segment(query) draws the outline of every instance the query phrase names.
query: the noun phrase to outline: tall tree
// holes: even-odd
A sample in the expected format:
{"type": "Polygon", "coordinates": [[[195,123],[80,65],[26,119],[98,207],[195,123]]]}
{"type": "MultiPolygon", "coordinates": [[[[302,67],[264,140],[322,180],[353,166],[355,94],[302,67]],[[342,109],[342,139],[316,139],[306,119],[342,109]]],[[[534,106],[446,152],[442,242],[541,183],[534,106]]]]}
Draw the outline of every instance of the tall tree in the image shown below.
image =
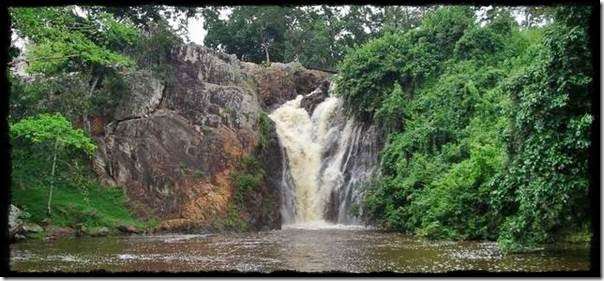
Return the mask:
{"type": "Polygon", "coordinates": [[[580,227],[589,220],[589,201],[588,158],[590,151],[590,129],[593,121],[591,99],[593,89],[591,57],[588,24],[591,12],[589,7],[559,7],[554,14],[554,22],[546,31],[542,49],[531,65],[511,81],[508,87],[514,106],[508,144],[508,152],[511,158],[508,168],[505,172],[495,201],[509,215],[499,241],[507,248],[538,244],[550,241],[558,231],[570,226],[580,227]]]}
{"type": "MultiPolygon", "coordinates": [[[[93,101],[104,79],[116,75],[135,65],[134,60],[125,54],[130,51],[139,39],[140,35],[137,29],[127,21],[118,21],[109,13],[78,13],[73,6],[53,8],[18,8],[12,9],[11,14],[14,30],[22,37],[27,39],[32,43],[27,47],[26,58],[28,64],[27,71],[37,75],[37,80],[48,80],[54,85],[58,86],[54,93],[65,96],[67,91],[77,94],[70,101],[71,112],[78,112],[89,129],[88,116],[94,108],[93,101]],[[52,82],[63,81],[58,83],[52,82]]],[[[12,93],[18,95],[21,93],[12,93]]]]}
{"type": "Polygon", "coordinates": [[[420,19],[431,7],[410,8],[406,7],[394,7],[350,6],[346,7],[321,5],[301,7],[247,6],[233,8],[229,17],[224,19],[219,16],[225,8],[212,7],[204,9],[202,13],[205,21],[205,27],[208,33],[204,41],[207,46],[235,54],[241,59],[259,63],[269,59],[282,62],[297,61],[306,66],[324,68],[333,68],[349,49],[379,35],[385,31],[402,31],[416,26],[420,19]]]}
{"type": "Polygon", "coordinates": [[[11,125],[10,135],[15,139],[22,139],[30,142],[34,145],[43,146],[49,150],[41,150],[45,153],[49,151],[52,155],[52,160],[49,166],[51,167],[49,192],[47,204],[47,211],[50,216],[53,192],[55,185],[55,176],[57,169],[58,156],[66,150],[71,149],[78,151],[82,151],[90,155],[94,153],[96,146],[91,139],[78,129],[74,129],[69,121],[59,114],[49,115],[51,114],[42,114],[35,117],[31,117],[25,118],[16,123],[11,125]]]}
{"type": "Polygon", "coordinates": [[[241,6],[233,8],[228,20],[219,19],[220,11],[225,8],[216,7],[204,9],[202,13],[205,19],[204,28],[209,31],[204,40],[206,46],[220,49],[228,53],[235,54],[241,59],[258,63],[267,60],[270,56],[275,61],[283,61],[283,47],[285,40],[285,35],[290,19],[288,15],[292,9],[288,7],[276,6],[241,6]]]}
{"type": "Polygon", "coordinates": [[[186,35],[188,24],[187,26],[188,19],[196,15],[197,8],[193,7],[174,6],[141,5],[143,6],[131,6],[127,7],[109,6],[98,6],[86,7],[92,13],[107,13],[111,14],[118,20],[122,21],[126,20],[134,24],[136,27],[145,32],[152,32],[153,27],[159,24],[166,24],[170,21],[174,22],[175,28],[173,31],[179,33],[179,35],[186,35]]]}

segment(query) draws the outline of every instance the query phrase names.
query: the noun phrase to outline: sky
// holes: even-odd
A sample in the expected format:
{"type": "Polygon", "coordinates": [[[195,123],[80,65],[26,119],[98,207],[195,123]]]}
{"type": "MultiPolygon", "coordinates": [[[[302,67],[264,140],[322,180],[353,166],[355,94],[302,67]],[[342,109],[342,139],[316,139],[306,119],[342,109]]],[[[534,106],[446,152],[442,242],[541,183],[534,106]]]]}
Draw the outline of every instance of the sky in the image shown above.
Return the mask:
{"type": "Polygon", "coordinates": [[[197,18],[190,18],[188,21],[188,34],[189,38],[191,41],[200,45],[203,45],[203,41],[207,32],[203,27],[203,20],[202,16],[197,18]]]}
{"type": "MultiPolygon", "coordinates": [[[[202,16],[198,15],[197,17],[192,17],[188,19],[188,35],[190,41],[203,46],[203,41],[207,32],[203,26],[204,21],[202,16]]],[[[231,12],[231,8],[220,11],[219,18],[224,19],[228,18],[228,17],[231,12]]],[[[175,27],[176,22],[171,20],[170,19],[170,23],[175,27]]]]}

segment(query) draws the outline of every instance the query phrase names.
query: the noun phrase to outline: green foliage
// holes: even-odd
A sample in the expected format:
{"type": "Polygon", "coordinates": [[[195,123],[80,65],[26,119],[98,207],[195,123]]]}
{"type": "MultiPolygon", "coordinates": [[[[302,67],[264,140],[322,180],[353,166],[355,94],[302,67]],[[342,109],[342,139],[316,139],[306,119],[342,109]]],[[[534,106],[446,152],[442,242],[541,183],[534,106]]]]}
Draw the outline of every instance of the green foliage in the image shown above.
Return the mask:
{"type": "Polygon", "coordinates": [[[235,188],[235,197],[238,203],[242,205],[245,204],[245,198],[246,194],[256,191],[264,181],[264,177],[265,173],[263,168],[260,163],[255,157],[251,156],[246,156],[240,159],[240,167],[238,170],[231,172],[231,180],[235,188]]]}
{"type": "Polygon", "coordinates": [[[118,22],[106,13],[91,14],[86,17],[77,16],[71,6],[61,8],[16,8],[11,10],[13,25],[18,34],[31,40],[36,43],[28,49],[27,58],[29,65],[28,70],[34,73],[55,74],[59,72],[66,72],[75,71],[84,66],[92,66],[110,68],[128,67],[133,64],[132,60],[116,51],[126,48],[138,39],[138,31],[126,23],[118,22]]]}
{"type": "Polygon", "coordinates": [[[121,224],[133,225],[138,228],[143,228],[149,225],[131,214],[125,206],[126,200],[121,189],[117,187],[105,187],[91,180],[83,184],[65,180],[57,187],[53,203],[54,212],[49,217],[46,211],[45,201],[47,197],[47,188],[43,185],[33,185],[26,188],[13,188],[12,193],[12,203],[31,214],[29,221],[39,224],[51,223],[52,225],[75,228],[79,225],[90,227],[98,227],[102,226],[114,228],[121,224]]]}
{"type": "Polygon", "coordinates": [[[512,159],[507,168],[502,174],[502,183],[499,187],[498,204],[503,205],[511,200],[515,203],[505,223],[499,241],[505,248],[516,249],[541,243],[550,242],[556,232],[565,227],[577,227],[589,220],[590,206],[588,196],[589,181],[587,161],[591,144],[590,133],[593,118],[591,114],[592,69],[587,24],[591,11],[584,7],[560,8],[556,11],[554,24],[547,29],[544,39],[542,50],[534,61],[510,81],[507,86],[516,110],[512,113],[511,125],[508,137],[508,151],[512,159]]]}
{"type": "Polygon", "coordinates": [[[233,9],[228,22],[219,18],[219,8],[208,8],[203,11],[204,19],[204,27],[209,31],[204,40],[204,42],[207,46],[215,48],[221,46],[228,54],[236,54],[243,60],[255,62],[260,62],[265,61],[265,50],[270,54],[271,60],[276,61],[283,61],[283,52],[279,50],[283,49],[285,31],[288,24],[287,19],[287,15],[291,8],[279,6],[240,6],[233,9]]]}
{"type": "Polygon", "coordinates": [[[256,148],[261,150],[267,148],[269,144],[270,140],[271,132],[273,128],[272,122],[269,117],[265,112],[260,112],[258,119],[258,126],[259,138],[257,146],[258,147],[256,148]]]}
{"type": "Polygon", "coordinates": [[[34,144],[51,144],[58,143],[59,146],[83,151],[91,155],[95,152],[96,146],[91,139],[84,134],[82,130],[78,129],[74,129],[69,121],[59,114],[42,114],[38,116],[26,118],[12,125],[10,131],[12,138],[22,138],[30,141],[34,144]]]}
{"type": "MultiPolygon", "coordinates": [[[[260,189],[265,182],[265,172],[263,167],[259,161],[252,155],[241,157],[238,169],[230,172],[230,179],[234,189],[233,198],[235,199],[230,202],[227,210],[227,217],[214,221],[214,227],[220,229],[224,229],[240,231],[247,231],[250,227],[248,222],[242,218],[242,214],[251,211],[248,209],[250,206],[249,199],[262,191],[260,189]]],[[[256,210],[264,212],[265,210],[256,210]]]]}
{"type": "Polygon", "coordinates": [[[318,6],[293,7],[285,6],[241,6],[233,7],[227,19],[222,17],[223,7],[205,8],[202,13],[204,18],[204,28],[209,31],[204,40],[205,45],[235,54],[241,59],[257,63],[266,62],[267,52],[270,61],[288,62],[297,61],[308,67],[331,69],[342,59],[347,50],[387,31],[406,30],[413,28],[424,14],[434,7],[385,7],[351,6],[347,9],[343,7],[322,5],[318,6]]]}
{"type": "MultiPolygon", "coordinates": [[[[90,131],[89,115],[111,117],[120,95],[127,92],[127,85],[124,78],[127,73],[142,68],[149,68],[158,73],[168,82],[166,65],[167,57],[173,44],[178,41],[160,11],[165,11],[150,6],[123,8],[65,6],[67,7],[15,8],[10,10],[12,26],[16,35],[27,40],[25,55],[27,77],[9,72],[11,87],[9,119],[11,126],[13,203],[34,213],[35,222],[72,226],[79,224],[91,226],[115,226],[119,220],[129,224],[142,225],[127,210],[122,192],[117,188],[105,187],[96,181],[90,166],[90,157],[96,149],[95,142],[87,135],[90,131]],[[84,130],[73,128],[70,121],[83,123],[84,130]],[[156,24],[147,22],[153,16],[156,24]]],[[[20,60],[18,49],[13,47],[10,54],[12,60],[20,60]]],[[[187,8],[167,9],[178,13],[191,10],[187,8]]]]}
{"type": "Polygon", "coordinates": [[[165,22],[160,21],[156,24],[148,23],[148,35],[141,38],[137,41],[132,50],[131,56],[135,59],[139,68],[152,70],[158,77],[169,83],[172,83],[173,67],[169,62],[169,57],[173,47],[178,44],[183,43],[182,41],[165,22]]]}
{"type": "Polygon", "coordinates": [[[376,110],[375,118],[378,123],[383,124],[383,128],[388,132],[393,131],[397,131],[402,127],[402,123],[406,116],[405,115],[406,109],[401,107],[409,104],[406,99],[404,94],[399,84],[395,84],[393,91],[386,97],[377,111],[376,110]]]}
{"type": "Polygon", "coordinates": [[[11,190],[12,198],[11,202],[31,214],[30,221],[35,223],[74,227],[80,224],[88,227],[99,226],[114,227],[122,223],[134,225],[138,227],[143,227],[147,224],[134,218],[125,206],[125,200],[122,190],[116,187],[104,187],[97,182],[88,165],[88,155],[93,153],[96,147],[94,143],[81,130],[72,128],[70,122],[58,114],[43,114],[36,117],[25,118],[11,126],[12,157],[12,185],[11,190]],[[49,187],[54,187],[53,200],[46,203],[49,198],[49,187]],[[52,205],[53,211],[49,215],[48,211],[52,205]],[[56,166],[55,173],[52,166],[56,166]]]}
{"type": "Polygon", "coordinates": [[[365,206],[370,218],[388,228],[434,238],[457,239],[497,239],[504,250],[516,251],[553,241],[561,230],[584,229],[589,220],[587,160],[590,146],[592,73],[591,56],[587,34],[588,9],[579,7],[556,9],[554,24],[540,29],[520,29],[506,10],[494,9],[483,26],[476,25],[469,10],[463,7],[446,7],[428,14],[417,29],[402,33],[390,33],[367,43],[347,55],[339,66],[337,90],[351,113],[363,120],[384,124],[387,142],[381,154],[381,176],[372,182],[365,199],[365,206]]]}
{"type": "Polygon", "coordinates": [[[236,231],[240,232],[248,230],[250,226],[241,216],[241,207],[235,203],[231,202],[228,206],[226,217],[214,220],[212,225],[216,229],[223,230],[236,231]]]}
{"type": "Polygon", "coordinates": [[[130,6],[126,7],[116,6],[100,6],[86,7],[93,13],[109,13],[119,21],[131,21],[139,30],[148,31],[154,28],[155,25],[159,24],[163,25],[170,21],[176,25],[174,32],[175,32],[182,36],[187,30],[188,19],[194,16],[196,9],[195,7],[175,6],[142,5],[140,6],[130,6]]]}
{"type": "Polygon", "coordinates": [[[112,112],[117,95],[122,94],[123,90],[115,86],[121,84],[123,73],[136,67],[136,62],[129,54],[134,52],[142,36],[138,29],[127,20],[118,20],[108,13],[102,12],[91,13],[88,8],[81,8],[78,13],[72,5],[64,7],[24,8],[11,8],[11,18],[14,29],[19,36],[29,40],[25,55],[27,66],[26,70],[33,75],[26,84],[30,85],[19,87],[18,78],[13,77],[12,96],[19,95],[18,99],[11,98],[11,102],[18,103],[20,99],[31,100],[31,86],[40,89],[34,99],[48,107],[48,111],[43,108],[32,108],[33,114],[47,112],[60,112],[74,121],[77,115],[87,122],[88,114],[108,115],[112,112]]]}
{"type": "Polygon", "coordinates": [[[403,33],[388,33],[377,39],[370,41],[347,55],[338,66],[339,75],[336,81],[337,86],[336,90],[337,94],[343,97],[346,106],[358,117],[362,119],[371,119],[375,113],[380,107],[385,97],[393,91],[396,84],[400,85],[405,93],[412,94],[418,86],[441,71],[441,66],[452,53],[456,42],[464,34],[465,30],[473,26],[473,16],[470,9],[465,7],[446,7],[427,14],[419,28],[403,33]]]}
{"type": "MultiPolygon", "coordinates": [[[[159,14],[164,8],[147,6],[126,8],[106,7],[78,7],[78,13],[72,5],[64,7],[24,8],[11,8],[11,19],[16,34],[29,40],[25,57],[28,66],[26,70],[34,75],[25,82],[11,74],[11,106],[21,110],[15,114],[27,113],[29,115],[48,112],[60,112],[71,120],[82,119],[87,123],[89,115],[111,116],[121,95],[127,92],[125,74],[141,69],[149,69],[155,72],[159,78],[171,84],[173,72],[167,61],[173,45],[182,42],[168,23],[166,18],[159,18],[159,14]],[[143,15],[149,15],[155,22],[147,22],[150,18],[137,18],[143,15]]],[[[175,8],[173,12],[177,14],[190,13],[190,8],[175,8]]]]}
{"type": "Polygon", "coordinates": [[[49,152],[52,157],[48,162],[50,169],[50,174],[49,193],[47,206],[48,214],[51,214],[52,197],[55,184],[55,176],[57,169],[57,160],[64,155],[65,150],[70,149],[77,152],[82,151],[90,155],[94,153],[96,146],[81,130],[72,128],[71,123],[59,114],[52,115],[46,114],[42,114],[38,116],[26,118],[16,123],[11,126],[11,138],[18,140],[24,140],[29,143],[47,150],[42,153],[49,152]]]}

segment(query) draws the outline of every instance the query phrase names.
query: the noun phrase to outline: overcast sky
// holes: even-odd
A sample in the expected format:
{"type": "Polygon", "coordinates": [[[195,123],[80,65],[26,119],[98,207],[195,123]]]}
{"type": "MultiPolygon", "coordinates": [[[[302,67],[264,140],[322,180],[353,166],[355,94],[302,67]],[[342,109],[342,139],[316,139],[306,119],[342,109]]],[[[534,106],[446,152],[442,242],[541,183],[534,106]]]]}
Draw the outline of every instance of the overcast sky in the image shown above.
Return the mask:
{"type": "MultiPolygon", "coordinates": [[[[198,44],[203,45],[203,41],[207,32],[203,27],[203,17],[198,12],[197,17],[193,17],[188,19],[188,39],[193,42],[198,44]]],[[[231,12],[231,8],[228,9],[220,10],[219,18],[224,19],[228,18],[231,12]]],[[[170,21],[173,26],[176,22],[170,21]]]]}
{"type": "Polygon", "coordinates": [[[203,19],[201,16],[198,18],[190,18],[188,22],[188,33],[189,39],[193,42],[198,44],[203,45],[203,40],[207,32],[203,27],[203,19]]]}

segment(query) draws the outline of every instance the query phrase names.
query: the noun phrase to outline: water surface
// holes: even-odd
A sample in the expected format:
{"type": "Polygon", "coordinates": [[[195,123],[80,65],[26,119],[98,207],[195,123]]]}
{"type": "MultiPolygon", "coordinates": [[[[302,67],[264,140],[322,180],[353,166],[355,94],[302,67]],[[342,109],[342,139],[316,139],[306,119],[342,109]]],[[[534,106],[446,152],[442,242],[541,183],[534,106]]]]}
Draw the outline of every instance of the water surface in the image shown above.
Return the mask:
{"type": "Polygon", "coordinates": [[[18,271],[74,271],[81,272],[101,269],[111,271],[226,271],[231,270],[259,272],[269,272],[277,270],[291,270],[307,272],[336,271],[357,272],[377,272],[381,271],[404,272],[443,272],[455,270],[522,271],[560,271],[589,270],[589,247],[574,244],[562,245],[529,254],[502,255],[494,242],[467,242],[431,241],[395,233],[387,233],[374,230],[351,228],[318,228],[312,229],[291,228],[263,232],[196,235],[171,235],[75,238],[52,241],[30,240],[11,245],[11,269],[18,271]]]}

